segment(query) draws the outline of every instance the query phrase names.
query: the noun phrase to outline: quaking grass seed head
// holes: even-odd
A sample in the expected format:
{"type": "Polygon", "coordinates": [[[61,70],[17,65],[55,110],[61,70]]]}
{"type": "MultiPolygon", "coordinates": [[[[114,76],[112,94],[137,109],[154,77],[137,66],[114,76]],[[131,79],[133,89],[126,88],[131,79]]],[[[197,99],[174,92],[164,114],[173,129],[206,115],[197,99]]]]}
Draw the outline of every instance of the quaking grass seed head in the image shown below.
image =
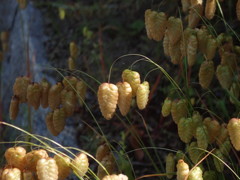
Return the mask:
{"type": "Polygon", "coordinates": [[[118,95],[118,88],[116,85],[109,83],[103,83],[99,86],[98,91],[98,101],[101,112],[105,119],[110,120],[113,116],[115,112],[117,105],[119,93],[118,95]]]}

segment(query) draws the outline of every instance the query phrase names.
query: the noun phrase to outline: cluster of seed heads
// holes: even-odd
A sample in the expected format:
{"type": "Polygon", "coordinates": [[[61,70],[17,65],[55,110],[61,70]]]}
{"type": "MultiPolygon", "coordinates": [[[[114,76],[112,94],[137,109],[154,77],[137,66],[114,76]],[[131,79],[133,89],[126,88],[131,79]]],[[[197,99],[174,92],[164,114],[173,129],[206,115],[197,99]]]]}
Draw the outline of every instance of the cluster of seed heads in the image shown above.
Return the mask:
{"type": "MultiPolygon", "coordinates": [[[[238,98],[240,94],[240,89],[238,81],[239,80],[238,73],[239,69],[238,65],[239,63],[240,47],[233,44],[233,40],[232,37],[226,34],[222,33],[215,37],[209,33],[208,29],[204,25],[200,28],[196,28],[203,13],[203,4],[202,0],[181,0],[182,4],[183,12],[189,13],[188,16],[188,25],[185,29],[182,21],[180,18],[176,18],[172,16],[168,17],[164,12],[158,12],[147,9],[145,12],[145,23],[147,35],[149,38],[157,41],[163,40],[163,44],[164,54],[171,59],[172,64],[182,64],[185,57],[190,68],[195,65],[197,60],[197,56],[201,55],[205,59],[201,64],[198,75],[199,77],[199,83],[203,89],[208,89],[215,75],[218,80],[221,87],[230,91],[230,102],[235,103],[234,99],[238,98]],[[217,65],[213,61],[217,54],[218,53],[222,61],[217,65]]],[[[216,0],[207,0],[205,8],[205,17],[209,19],[209,20],[213,18],[216,10],[216,0]]],[[[240,0],[237,4],[237,9],[240,9],[240,0]]]]}
{"type": "Polygon", "coordinates": [[[105,119],[110,120],[113,116],[116,110],[117,105],[118,106],[121,113],[124,117],[129,112],[132,100],[132,98],[136,96],[136,100],[138,108],[141,110],[145,108],[148,102],[149,93],[150,93],[149,87],[149,83],[147,81],[141,82],[140,76],[138,72],[127,69],[122,72],[122,82],[118,82],[116,85],[111,83],[102,83],[99,87],[97,97],[98,95],[98,100],[101,112],[105,119]]]}
{"type": "MultiPolygon", "coordinates": [[[[188,144],[187,149],[188,154],[191,161],[195,164],[199,162],[204,155],[204,151],[213,146],[217,147],[213,153],[222,160],[226,160],[226,157],[228,157],[233,145],[234,148],[239,151],[240,149],[240,145],[239,141],[240,135],[240,119],[234,118],[231,119],[228,124],[222,123],[221,125],[217,120],[210,117],[203,118],[197,111],[193,112],[192,116],[189,116],[187,100],[183,99],[177,100],[172,101],[170,98],[166,98],[162,106],[162,115],[165,117],[171,114],[174,121],[177,125],[179,138],[185,143],[188,144]]],[[[224,166],[218,158],[213,159],[217,171],[222,173],[224,166]]],[[[172,155],[167,156],[167,160],[172,159],[172,155]]],[[[165,169],[169,172],[169,168],[165,169]]],[[[167,164],[172,164],[168,162],[167,164]]]]}
{"type": "Polygon", "coordinates": [[[34,179],[43,180],[64,180],[74,171],[78,176],[83,177],[87,172],[89,167],[89,163],[86,154],[82,153],[78,154],[72,159],[69,157],[62,154],[55,154],[54,157],[49,157],[47,151],[43,149],[33,150],[27,153],[25,149],[21,146],[12,147],[7,149],[4,155],[7,163],[3,169],[1,169],[0,179],[5,180],[36,180],[34,179]]]}
{"type": "Polygon", "coordinates": [[[51,133],[55,136],[57,135],[64,129],[65,125],[66,118],[72,116],[77,105],[77,100],[82,107],[85,98],[86,92],[86,86],[84,82],[80,80],[73,76],[67,76],[62,80],[63,81],[51,86],[51,85],[45,78],[39,83],[33,82],[31,83],[29,78],[25,76],[26,77],[17,77],[13,86],[13,92],[14,94],[11,101],[9,113],[12,120],[16,119],[19,109],[19,103],[28,103],[28,105],[33,107],[36,111],[40,105],[44,108],[50,107],[51,111],[46,115],[46,121],[47,127],[51,133]]]}

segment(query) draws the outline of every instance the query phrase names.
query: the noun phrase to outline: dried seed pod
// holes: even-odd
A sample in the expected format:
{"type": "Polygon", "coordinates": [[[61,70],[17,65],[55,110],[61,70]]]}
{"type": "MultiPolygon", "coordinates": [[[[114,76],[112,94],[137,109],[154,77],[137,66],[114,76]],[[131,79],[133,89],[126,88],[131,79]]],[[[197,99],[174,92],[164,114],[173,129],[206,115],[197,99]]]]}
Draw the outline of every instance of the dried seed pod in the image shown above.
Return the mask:
{"type": "Polygon", "coordinates": [[[203,126],[199,126],[196,130],[196,136],[198,147],[206,150],[208,146],[209,139],[208,130],[207,132],[207,128],[204,124],[203,126]]]}
{"type": "Polygon", "coordinates": [[[196,34],[194,29],[188,27],[184,29],[180,44],[180,47],[181,53],[183,56],[187,56],[187,51],[189,42],[189,38],[193,35],[194,37],[195,35],[196,34]]]}
{"type": "Polygon", "coordinates": [[[191,4],[190,0],[181,0],[182,7],[182,11],[185,13],[187,13],[189,9],[191,4]]]}
{"type": "Polygon", "coordinates": [[[206,50],[206,55],[205,53],[207,60],[212,60],[215,56],[217,47],[217,43],[216,39],[213,39],[210,35],[207,41],[206,50]]]}
{"type": "Polygon", "coordinates": [[[172,63],[176,65],[179,64],[181,64],[182,57],[180,45],[181,45],[181,41],[177,42],[176,44],[172,45],[169,44],[169,53],[171,60],[172,63]]]}
{"type": "Polygon", "coordinates": [[[53,120],[53,112],[49,112],[46,117],[45,120],[48,131],[53,135],[56,136],[60,133],[56,131],[54,127],[53,120]]]}
{"type": "Polygon", "coordinates": [[[198,24],[201,19],[201,17],[203,14],[203,5],[201,4],[195,4],[197,5],[192,5],[190,8],[189,14],[188,17],[188,27],[193,28],[195,28],[198,24]]]}
{"type": "Polygon", "coordinates": [[[6,150],[4,155],[6,159],[8,165],[15,167],[21,170],[23,170],[24,162],[23,160],[26,154],[26,150],[22,147],[20,146],[16,146],[18,147],[13,147],[9,148],[6,150]]]}
{"type": "Polygon", "coordinates": [[[56,84],[50,87],[52,88],[49,89],[48,98],[48,102],[49,106],[51,109],[52,110],[56,109],[60,104],[61,102],[61,92],[63,88],[61,83],[58,83],[56,84]]]}
{"type": "Polygon", "coordinates": [[[23,171],[22,174],[22,180],[35,180],[35,178],[34,174],[30,171],[23,171]]]}
{"type": "Polygon", "coordinates": [[[238,0],[236,5],[236,9],[237,19],[240,20],[240,0],[238,0]]]}
{"type": "Polygon", "coordinates": [[[21,9],[25,9],[27,5],[27,0],[17,0],[18,4],[19,2],[19,6],[21,9]]]}
{"type": "Polygon", "coordinates": [[[66,89],[62,89],[61,94],[61,104],[63,104],[66,100],[66,95],[68,91],[66,89]]]}
{"type": "Polygon", "coordinates": [[[231,143],[228,137],[219,147],[220,152],[227,157],[228,155],[229,157],[229,153],[232,147],[231,143]]]}
{"type": "Polygon", "coordinates": [[[71,57],[69,57],[67,61],[68,61],[68,69],[71,70],[75,70],[76,68],[76,64],[75,60],[71,57]]]}
{"type": "Polygon", "coordinates": [[[237,66],[237,57],[235,53],[227,52],[223,52],[221,58],[221,65],[225,65],[229,67],[232,73],[233,72],[236,70],[237,66]]]}
{"type": "Polygon", "coordinates": [[[116,85],[109,83],[103,83],[99,86],[98,93],[98,101],[100,108],[101,112],[105,119],[110,120],[113,116],[115,112],[117,104],[118,98],[118,89],[116,85]]]}
{"type": "Polygon", "coordinates": [[[150,26],[150,17],[152,13],[151,9],[147,9],[145,12],[145,26],[148,38],[151,39],[152,39],[151,35],[150,26]]]}
{"type": "Polygon", "coordinates": [[[202,28],[197,30],[197,34],[198,46],[199,51],[203,54],[206,54],[206,45],[208,41],[208,36],[209,34],[207,29],[204,25],[202,28]]]}
{"type": "Polygon", "coordinates": [[[117,175],[115,174],[111,174],[113,175],[108,175],[104,176],[102,180],[128,180],[128,177],[127,176],[122,174],[117,175]]]}
{"type": "Polygon", "coordinates": [[[231,142],[233,145],[235,149],[239,151],[240,149],[240,140],[239,142],[240,134],[240,119],[234,118],[232,118],[228,123],[227,127],[231,142]]]}
{"type": "Polygon", "coordinates": [[[40,99],[40,103],[43,108],[47,108],[48,106],[48,96],[49,90],[51,86],[51,85],[46,79],[42,79],[41,83],[42,89],[41,97],[40,99]]]}
{"type": "Polygon", "coordinates": [[[32,83],[28,85],[27,92],[27,100],[29,105],[33,106],[36,111],[39,108],[40,104],[40,100],[42,92],[42,86],[38,83],[32,83]]]}
{"type": "Polygon", "coordinates": [[[187,101],[184,99],[179,99],[181,100],[176,100],[172,102],[171,111],[171,115],[173,120],[177,125],[179,121],[182,117],[187,117],[188,111],[187,105],[187,101]]]}
{"type": "Polygon", "coordinates": [[[167,24],[167,33],[169,40],[170,46],[177,44],[177,42],[179,42],[181,38],[183,32],[183,28],[182,21],[180,18],[176,18],[171,16],[172,17],[169,17],[167,24]]]}
{"type": "Polygon", "coordinates": [[[213,120],[209,117],[208,117],[204,119],[203,123],[206,127],[208,132],[209,138],[209,143],[213,143],[218,135],[219,135],[220,131],[220,125],[218,121],[217,120],[213,120]]]}
{"type": "Polygon", "coordinates": [[[78,81],[78,79],[76,77],[72,76],[68,76],[64,77],[64,79],[62,81],[62,85],[63,83],[64,89],[66,89],[67,91],[74,90],[75,90],[76,85],[78,81]]]}
{"type": "Polygon", "coordinates": [[[81,177],[83,177],[86,173],[88,171],[89,165],[88,159],[86,154],[82,153],[81,153],[77,155],[76,156],[74,160],[73,160],[71,165],[74,172],[80,176],[81,177]]]}
{"type": "Polygon", "coordinates": [[[14,95],[11,100],[9,110],[9,116],[11,120],[15,120],[17,117],[19,110],[19,98],[15,95],[14,95]]]}
{"type": "Polygon", "coordinates": [[[220,160],[224,161],[224,157],[220,150],[218,149],[216,149],[213,153],[216,155],[212,157],[214,158],[213,159],[215,167],[218,172],[223,172],[224,166],[223,162],[222,162],[218,159],[222,159],[220,160]],[[216,156],[218,157],[215,157],[216,156]]]}
{"type": "Polygon", "coordinates": [[[164,53],[166,56],[170,56],[169,47],[170,46],[169,43],[169,38],[167,34],[167,29],[165,32],[165,35],[163,39],[163,47],[164,53]]]}
{"type": "Polygon", "coordinates": [[[132,90],[131,85],[127,82],[118,82],[117,84],[119,97],[118,98],[118,106],[120,111],[123,116],[126,116],[130,109],[131,104],[132,100],[132,90]]]}
{"type": "Polygon", "coordinates": [[[78,80],[76,86],[76,95],[77,93],[78,100],[80,104],[80,106],[83,106],[83,102],[85,101],[86,96],[87,86],[84,82],[83,80],[78,80]]]}
{"type": "Polygon", "coordinates": [[[43,149],[38,149],[40,150],[32,150],[32,151],[27,153],[24,157],[24,169],[34,172],[36,172],[36,170],[37,162],[41,159],[47,159],[48,157],[47,151],[43,149]]]}
{"type": "Polygon", "coordinates": [[[110,150],[107,144],[102,144],[104,145],[100,145],[97,149],[96,154],[96,158],[98,161],[102,161],[102,159],[110,153],[110,150]]]}
{"type": "Polygon", "coordinates": [[[58,169],[58,179],[60,180],[64,180],[70,175],[71,171],[70,165],[71,161],[70,158],[61,154],[56,154],[54,157],[54,159],[56,162],[58,169]]]}
{"type": "Polygon", "coordinates": [[[216,138],[216,142],[219,146],[226,140],[228,136],[228,132],[227,125],[224,123],[222,124],[221,125],[219,134],[216,138]]]}
{"type": "Polygon", "coordinates": [[[15,95],[19,98],[19,102],[22,103],[27,102],[27,89],[30,82],[30,79],[28,77],[24,76],[22,77],[17,77],[15,80],[15,82],[13,86],[13,91],[14,95],[15,95]]]}
{"type": "Polygon", "coordinates": [[[204,61],[201,65],[200,67],[198,77],[199,75],[199,82],[201,86],[203,89],[207,89],[210,85],[212,81],[214,74],[214,65],[213,61],[204,61]]]}
{"type": "Polygon", "coordinates": [[[172,101],[171,99],[167,97],[164,101],[162,107],[161,114],[162,112],[163,117],[168,117],[166,116],[170,115],[171,111],[172,101]]]}
{"type": "Polygon", "coordinates": [[[49,158],[45,159],[40,159],[37,163],[36,170],[37,168],[37,175],[39,180],[47,180],[45,179],[54,180],[58,180],[58,167],[55,160],[52,158],[49,158]]]}
{"type": "Polygon", "coordinates": [[[143,82],[143,83],[138,86],[136,97],[137,105],[140,110],[141,110],[145,109],[146,105],[147,105],[150,91],[149,88],[149,83],[146,81],[143,82]]]}
{"type": "Polygon", "coordinates": [[[202,178],[203,174],[203,173],[200,167],[196,166],[198,167],[196,167],[189,172],[188,180],[203,180],[203,176],[202,178]]]}
{"type": "Polygon", "coordinates": [[[166,157],[166,170],[167,178],[170,179],[173,177],[173,173],[175,172],[175,162],[173,153],[169,153],[166,157]]]}
{"type": "Polygon", "coordinates": [[[193,141],[187,148],[188,153],[191,160],[194,164],[198,163],[202,157],[203,153],[204,152],[200,150],[199,151],[198,146],[196,141],[193,141]]]}
{"type": "Polygon", "coordinates": [[[235,103],[235,99],[238,99],[240,94],[240,89],[238,84],[234,82],[235,83],[232,83],[230,90],[231,95],[230,96],[230,102],[234,104],[235,103]]]}
{"type": "Polygon", "coordinates": [[[74,60],[77,59],[78,53],[79,53],[79,49],[76,43],[72,41],[71,43],[70,41],[69,47],[70,55],[74,60]]]}
{"type": "Polygon", "coordinates": [[[66,117],[70,117],[74,112],[76,105],[77,101],[76,101],[77,99],[75,93],[73,91],[70,91],[66,92],[65,96],[64,101],[62,101],[63,108],[65,112],[66,117]]]}
{"type": "Polygon", "coordinates": [[[188,40],[187,54],[188,62],[188,66],[192,66],[194,65],[196,61],[196,57],[198,44],[197,37],[195,35],[191,35],[188,40]]]}
{"type": "Polygon", "coordinates": [[[21,180],[21,171],[17,168],[7,168],[3,170],[1,180],[21,180]]]}
{"type": "Polygon", "coordinates": [[[205,12],[205,17],[210,20],[214,17],[216,9],[216,0],[208,0],[206,1],[205,12]]]}
{"type": "Polygon", "coordinates": [[[102,179],[105,175],[107,175],[106,171],[102,168],[103,165],[109,174],[113,174],[115,172],[116,166],[114,158],[112,154],[110,152],[110,154],[104,157],[101,162],[102,166],[99,165],[98,167],[97,174],[98,178],[102,179]]]}
{"type": "Polygon", "coordinates": [[[145,12],[145,23],[147,34],[149,39],[152,39],[156,41],[161,41],[162,39],[163,38],[167,23],[167,18],[164,12],[157,13],[156,11],[152,11],[149,9],[148,8],[145,12]]]}
{"type": "Polygon", "coordinates": [[[196,6],[194,5],[201,4],[202,5],[203,4],[203,0],[190,0],[191,4],[191,6],[196,6]]]}
{"type": "Polygon", "coordinates": [[[137,92],[138,87],[141,82],[140,78],[140,74],[138,72],[127,69],[125,69],[122,73],[122,78],[124,83],[125,81],[127,82],[131,85],[132,89],[132,96],[135,97],[137,92]]]}
{"type": "Polygon", "coordinates": [[[196,132],[197,126],[198,128],[201,124],[202,126],[202,121],[203,119],[201,115],[200,116],[199,112],[195,111],[194,113],[193,111],[192,119],[193,123],[192,128],[193,135],[196,139],[196,132]]]}
{"type": "Polygon", "coordinates": [[[222,88],[226,89],[230,88],[231,85],[233,80],[233,75],[229,67],[225,65],[221,65],[221,64],[217,66],[216,75],[219,82],[222,87],[222,88]]]}
{"type": "Polygon", "coordinates": [[[184,162],[185,161],[181,159],[178,161],[177,168],[177,180],[186,180],[184,179],[188,176],[189,172],[189,168],[188,164],[184,162]]]}
{"type": "Polygon", "coordinates": [[[53,126],[56,132],[58,133],[62,132],[65,126],[66,122],[66,114],[63,108],[59,108],[61,109],[55,109],[53,113],[53,126]]]}
{"type": "Polygon", "coordinates": [[[179,122],[178,123],[178,134],[180,138],[183,142],[188,143],[190,142],[193,136],[193,127],[192,129],[193,123],[192,118],[181,118],[179,122]]]}

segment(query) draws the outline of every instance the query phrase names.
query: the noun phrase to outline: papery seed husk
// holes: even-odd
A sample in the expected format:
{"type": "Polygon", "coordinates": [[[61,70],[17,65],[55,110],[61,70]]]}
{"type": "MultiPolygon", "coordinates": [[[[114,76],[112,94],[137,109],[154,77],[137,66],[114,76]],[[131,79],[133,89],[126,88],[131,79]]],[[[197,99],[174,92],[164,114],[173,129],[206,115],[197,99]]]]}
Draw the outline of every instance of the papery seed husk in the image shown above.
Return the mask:
{"type": "Polygon", "coordinates": [[[66,122],[66,114],[63,108],[59,108],[61,109],[55,109],[53,113],[53,125],[56,132],[58,133],[62,132],[65,126],[66,122]]]}
{"type": "Polygon", "coordinates": [[[201,86],[203,89],[207,89],[210,85],[214,76],[215,71],[214,70],[214,65],[213,61],[204,61],[201,65],[199,71],[199,82],[201,86]]]}
{"type": "Polygon", "coordinates": [[[21,77],[17,77],[15,80],[15,82],[13,86],[13,91],[14,95],[15,95],[19,98],[19,102],[22,103],[27,102],[27,89],[30,82],[30,81],[29,77],[23,76],[21,77]]]}
{"type": "Polygon", "coordinates": [[[173,176],[172,172],[173,174],[175,171],[175,161],[174,157],[175,158],[173,154],[174,153],[169,153],[166,157],[166,173],[168,174],[167,177],[169,179],[171,179],[173,176]]]}
{"type": "Polygon", "coordinates": [[[55,155],[54,156],[54,160],[55,160],[58,167],[58,179],[61,180],[65,180],[70,174],[72,170],[71,171],[70,165],[71,161],[69,157],[61,154],[57,154],[55,155]]]}
{"type": "Polygon", "coordinates": [[[56,136],[60,133],[56,131],[54,127],[53,120],[53,112],[49,112],[46,116],[45,120],[48,131],[53,135],[56,136]]]}
{"type": "Polygon", "coordinates": [[[126,116],[130,109],[131,104],[132,100],[132,90],[131,85],[127,82],[119,82],[116,84],[118,88],[119,97],[118,98],[118,106],[120,111],[123,116],[126,116]]]}
{"type": "Polygon", "coordinates": [[[40,100],[42,93],[42,86],[38,83],[32,83],[28,85],[27,92],[27,100],[29,105],[33,106],[36,111],[39,108],[40,104],[40,100]]]}
{"type": "Polygon", "coordinates": [[[137,92],[138,87],[141,82],[140,78],[140,74],[136,71],[128,70],[130,69],[125,69],[122,73],[122,78],[124,83],[125,81],[127,82],[131,85],[132,89],[132,96],[135,97],[137,92]]]}
{"type": "Polygon", "coordinates": [[[26,152],[25,148],[24,148],[20,146],[15,146],[17,147],[12,147],[7,149],[5,152],[4,156],[6,160],[8,165],[15,167],[21,170],[23,170],[24,165],[24,161],[23,161],[26,154],[26,152]]]}
{"type": "Polygon", "coordinates": [[[83,153],[80,153],[79,155],[78,153],[72,162],[72,167],[73,171],[79,175],[81,177],[83,177],[86,173],[87,172],[89,167],[89,163],[87,155],[83,153]]]}
{"type": "Polygon", "coordinates": [[[210,20],[214,17],[216,9],[216,0],[208,0],[206,1],[205,12],[205,17],[210,20]]]}
{"type": "Polygon", "coordinates": [[[80,106],[82,107],[84,103],[83,102],[85,101],[87,89],[87,86],[83,80],[78,80],[77,84],[76,85],[76,93],[80,106]]]}
{"type": "Polygon", "coordinates": [[[62,81],[62,83],[64,87],[64,89],[68,90],[66,91],[74,90],[75,87],[78,81],[78,79],[76,77],[72,76],[66,76],[62,81]]]}
{"type": "Polygon", "coordinates": [[[202,4],[195,4],[197,5],[192,5],[190,8],[188,19],[188,27],[193,28],[194,28],[198,25],[200,20],[201,20],[201,16],[203,15],[203,8],[202,4]]]}
{"type": "Polygon", "coordinates": [[[40,159],[37,163],[36,170],[37,168],[37,175],[39,180],[58,180],[58,167],[55,160],[52,158],[48,158],[46,159],[40,159]]]}
{"type": "Polygon", "coordinates": [[[136,97],[137,103],[138,108],[141,110],[145,109],[147,105],[150,91],[149,83],[146,81],[143,82],[143,83],[138,86],[136,97]]]}
{"type": "Polygon", "coordinates": [[[48,98],[49,108],[50,106],[51,110],[54,110],[59,107],[59,106],[61,102],[61,92],[63,88],[62,84],[60,83],[58,83],[54,85],[49,89],[48,98]]]}
{"type": "Polygon", "coordinates": [[[233,80],[233,75],[229,67],[230,66],[222,65],[221,64],[217,66],[216,75],[219,82],[222,87],[222,88],[226,89],[230,88],[231,85],[233,80]]]}
{"type": "Polygon", "coordinates": [[[116,85],[109,83],[103,83],[99,86],[98,93],[98,101],[101,112],[105,119],[110,120],[113,116],[115,112],[117,106],[118,96],[118,89],[116,85]]]}
{"type": "Polygon", "coordinates": [[[24,157],[24,169],[27,170],[34,172],[36,172],[36,168],[38,160],[43,159],[45,159],[49,157],[47,151],[43,149],[39,149],[37,150],[33,150],[27,153],[24,157]]]}
{"type": "Polygon", "coordinates": [[[40,99],[40,103],[43,108],[47,108],[48,106],[48,96],[49,90],[51,86],[51,85],[46,79],[42,79],[41,83],[42,89],[41,97],[40,99]]]}
{"type": "Polygon", "coordinates": [[[67,118],[68,117],[69,117],[73,115],[76,105],[77,101],[77,98],[74,92],[72,91],[68,91],[67,93],[66,91],[65,99],[66,100],[62,101],[63,108],[65,112],[67,118]]]}
{"type": "Polygon", "coordinates": [[[229,135],[231,142],[232,143],[234,148],[238,151],[240,151],[240,140],[239,142],[240,136],[240,119],[236,118],[232,118],[228,123],[227,127],[229,135]]]}
{"type": "Polygon", "coordinates": [[[170,17],[169,17],[167,25],[167,33],[169,40],[170,45],[174,45],[180,41],[183,31],[183,27],[182,22],[180,18],[170,17]]]}
{"type": "Polygon", "coordinates": [[[187,163],[184,162],[184,160],[180,159],[177,164],[177,180],[185,180],[185,179],[188,175],[189,171],[189,167],[187,163]]]}
{"type": "Polygon", "coordinates": [[[21,171],[17,168],[7,168],[3,170],[1,180],[21,180],[21,171]]]}
{"type": "Polygon", "coordinates": [[[17,96],[13,96],[10,103],[9,112],[9,116],[11,120],[15,120],[17,117],[19,110],[19,98],[17,96]]]}
{"type": "Polygon", "coordinates": [[[193,66],[194,65],[196,61],[196,57],[198,45],[197,37],[195,35],[191,35],[189,38],[188,42],[187,53],[188,64],[189,66],[193,66]]]}

